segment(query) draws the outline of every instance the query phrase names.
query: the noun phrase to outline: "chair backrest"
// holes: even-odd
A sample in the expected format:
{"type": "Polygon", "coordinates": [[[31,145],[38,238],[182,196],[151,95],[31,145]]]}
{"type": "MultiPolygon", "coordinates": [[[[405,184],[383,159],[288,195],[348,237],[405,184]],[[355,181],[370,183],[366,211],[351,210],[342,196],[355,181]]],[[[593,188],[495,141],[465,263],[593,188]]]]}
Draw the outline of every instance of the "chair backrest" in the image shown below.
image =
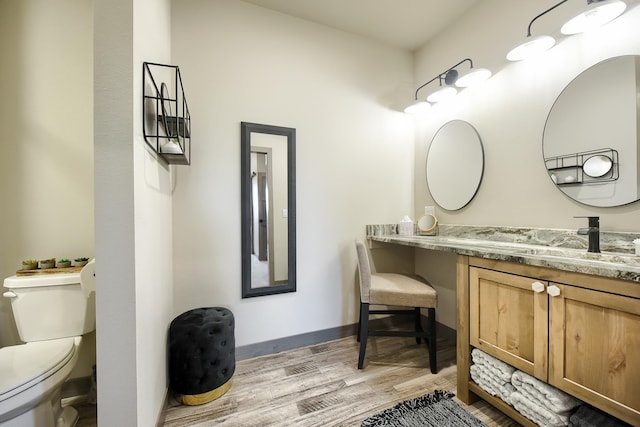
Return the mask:
{"type": "Polygon", "coordinates": [[[360,282],[360,296],[361,302],[365,303],[369,303],[369,298],[371,282],[371,269],[367,252],[365,244],[360,240],[355,240],[356,248],[358,259],[358,266],[360,282]]]}

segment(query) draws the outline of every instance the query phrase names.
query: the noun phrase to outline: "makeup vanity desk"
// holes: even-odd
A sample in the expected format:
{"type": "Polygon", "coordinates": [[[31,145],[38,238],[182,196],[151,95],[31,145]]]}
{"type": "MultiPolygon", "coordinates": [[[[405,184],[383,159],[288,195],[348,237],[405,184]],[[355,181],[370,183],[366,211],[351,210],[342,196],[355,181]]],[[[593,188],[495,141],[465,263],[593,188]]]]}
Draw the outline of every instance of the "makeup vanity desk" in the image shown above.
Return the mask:
{"type": "Polygon", "coordinates": [[[536,425],[502,400],[489,394],[472,381],[469,372],[472,348],[477,348],[632,425],[640,425],[640,257],[632,253],[632,241],[640,236],[636,233],[601,233],[602,254],[587,253],[585,240],[573,230],[555,230],[461,226],[440,226],[439,236],[398,236],[392,226],[367,226],[367,237],[370,247],[393,245],[456,253],[457,322],[457,397],[467,404],[482,398],[524,426],[536,425]]]}

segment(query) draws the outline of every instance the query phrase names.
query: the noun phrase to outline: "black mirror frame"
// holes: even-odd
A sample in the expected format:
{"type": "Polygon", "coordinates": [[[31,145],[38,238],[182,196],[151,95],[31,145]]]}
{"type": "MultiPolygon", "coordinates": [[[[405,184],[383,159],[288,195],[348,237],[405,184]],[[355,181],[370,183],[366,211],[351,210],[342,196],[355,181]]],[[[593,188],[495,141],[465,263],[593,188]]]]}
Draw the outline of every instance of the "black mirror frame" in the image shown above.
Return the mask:
{"type": "Polygon", "coordinates": [[[295,153],[296,129],[292,128],[245,122],[241,122],[241,242],[242,258],[242,298],[246,298],[292,292],[296,292],[296,208],[295,185],[295,153]],[[287,140],[287,150],[288,232],[288,283],[265,287],[251,288],[251,238],[250,231],[251,213],[250,209],[251,197],[250,161],[251,145],[251,133],[259,133],[286,136],[287,140]]]}

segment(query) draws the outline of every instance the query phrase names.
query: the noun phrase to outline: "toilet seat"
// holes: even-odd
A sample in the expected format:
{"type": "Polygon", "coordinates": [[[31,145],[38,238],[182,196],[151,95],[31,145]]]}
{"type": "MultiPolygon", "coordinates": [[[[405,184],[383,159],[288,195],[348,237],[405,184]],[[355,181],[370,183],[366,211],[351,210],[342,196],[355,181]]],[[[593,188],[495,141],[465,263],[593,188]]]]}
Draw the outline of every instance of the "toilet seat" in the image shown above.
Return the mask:
{"type": "Polygon", "coordinates": [[[0,349],[0,402],[8,399],[41,382],[58,371],[73,358],[76,348],[80,341],[81,337],[69,337],[60,339],[32,342],[25,344],[6,347],[0,349]]]}

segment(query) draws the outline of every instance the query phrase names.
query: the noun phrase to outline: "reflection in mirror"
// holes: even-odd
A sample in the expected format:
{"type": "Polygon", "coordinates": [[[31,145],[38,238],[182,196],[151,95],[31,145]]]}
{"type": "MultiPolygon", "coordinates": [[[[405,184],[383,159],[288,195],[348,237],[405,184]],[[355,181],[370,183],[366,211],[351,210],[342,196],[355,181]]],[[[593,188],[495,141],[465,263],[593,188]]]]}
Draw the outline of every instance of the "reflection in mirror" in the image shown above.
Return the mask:
{"type": "Polygon", "coordinates": [[[282,127],[241,122],[241,163],[242,223],[242,298],[296,291],[295,202],[295,129],[282,127]]]}
{"type": "Polygon", "coordinates": [[[639,89],[640,75],[640,56],[622,56],[605,60],[587,69],[570,82],[560,94],[550,110],[543,133],[543,155],[550,178],[561,191],[571,198],[586,205],[605,207],[620,206],[640,200],[640,147],[639,131],[640,127],[640,93],[639,89]]]}
{"type": "Polygon", "coordinates": [[[426,167],[426,173],[428,189],[435,202],[441,207],[448,210],[459,210],[468,204],[474,197],[480,185],[482,179],[484,166],[484,155],[482,143],[479,136],[474,127],[465,121],[454,120],[444,124],[436,133],[432,140],[427,154],[426,167]]]}
{"type": "Polygon", "coordinates": [[[603,177],[612,170],[613,164],[612,160],[610,157],[603,155],[595,155],[590,157],[585,161],[583,165],[583,169],[584,173],[590,177],[595,178],[603,177]]]}

